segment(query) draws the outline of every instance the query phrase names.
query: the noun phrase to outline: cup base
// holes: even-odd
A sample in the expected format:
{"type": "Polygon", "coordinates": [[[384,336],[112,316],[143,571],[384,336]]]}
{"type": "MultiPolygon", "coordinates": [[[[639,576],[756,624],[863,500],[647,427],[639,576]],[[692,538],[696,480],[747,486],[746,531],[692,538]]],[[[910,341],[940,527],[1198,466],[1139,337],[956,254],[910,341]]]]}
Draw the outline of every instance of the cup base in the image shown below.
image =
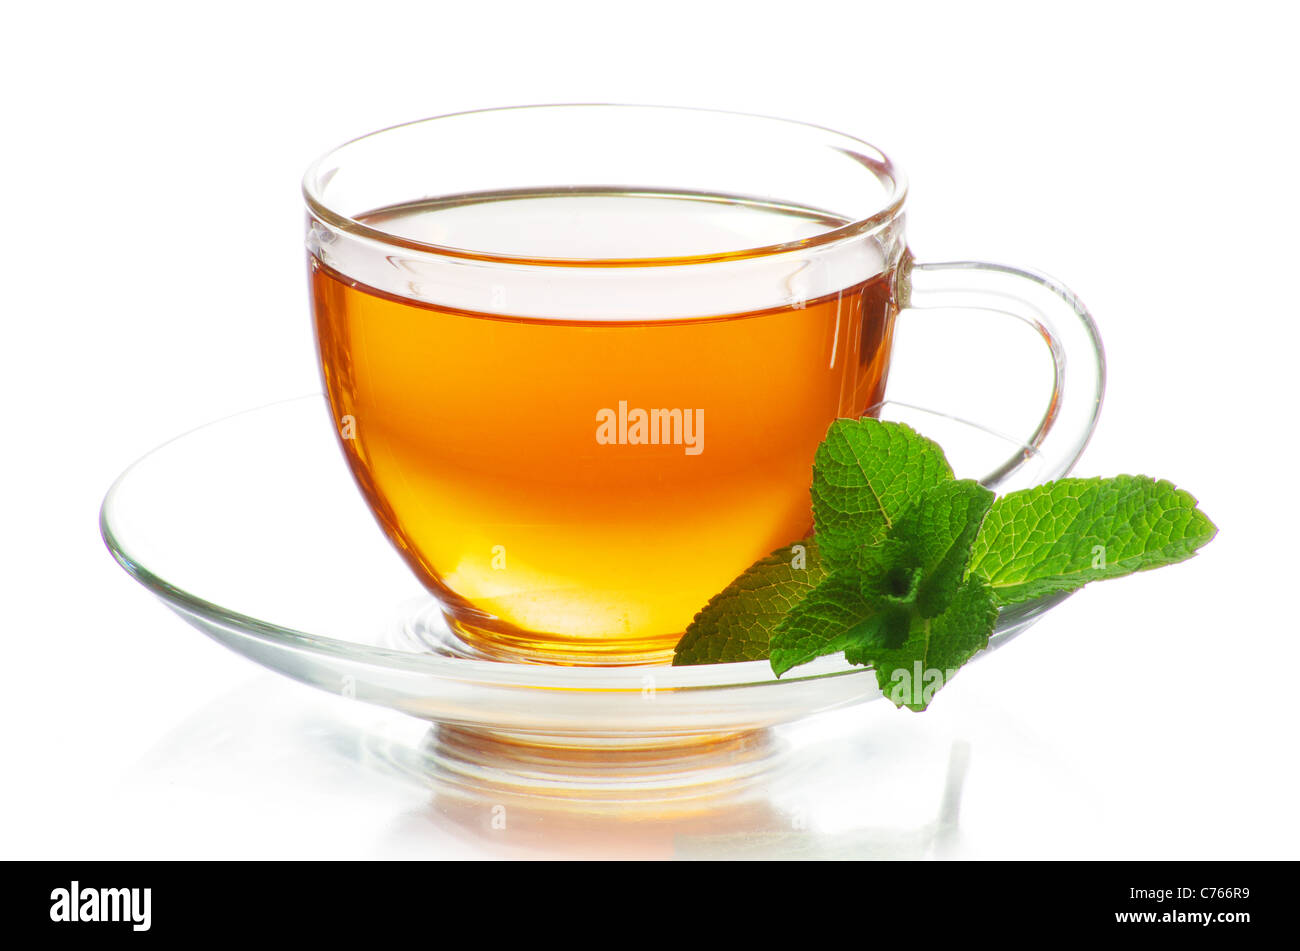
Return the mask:
{"type": "Polygon", "coordinates": [[[434,780],[447,794],[454,789],[469,793],[481,816],[484,801],[546,811],[581,802],[587,815],[607,809],[622,818],[637,814],[637,805],[646,807],[643,819],[662,819],[673,813],[674,804],[691,814],[711,800],[722,799],[729,802],[755,780],[773,773],[782,765],[788,751],[766,731],[697,739],[693,742],[654,746],[569,746],[535,742],[491,731],[436,725],[418,747],[397,749],[404,761],[392,763],[422,778],[434,780]]]}
{"type": "Polygon", "coordinates": [[[652,639],[574,638],[498,629],[479,622],[469,622],[449,611],[444,611],[443,616],[450,630],[466,649],[467,655],[506,662],[562,666],[620,667],[671,664],[675,645],[680,635],[652,639]]]}

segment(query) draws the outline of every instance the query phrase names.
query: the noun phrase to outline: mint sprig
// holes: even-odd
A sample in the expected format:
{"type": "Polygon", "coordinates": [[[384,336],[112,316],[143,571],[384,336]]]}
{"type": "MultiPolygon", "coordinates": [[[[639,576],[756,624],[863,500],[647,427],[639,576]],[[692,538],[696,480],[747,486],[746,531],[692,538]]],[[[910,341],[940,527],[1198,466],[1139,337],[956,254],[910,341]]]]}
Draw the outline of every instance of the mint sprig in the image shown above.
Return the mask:
{"type": "Polygon", "coordinates": [[[768,659],[777,676],[821,656],[843,652],[847,662],[874,667],[881,690],[899,706],[921,711],[953,673],[987,645],[1000,607],[1184,560],[1211,539],[1217,530],[1187,492],[1145,476],[1060,480],[998,498],[974,481],[955,479],[940,447],[901,424],[866,419],[835,421],[815,456],[812,494],[817,539],[781,549],[752,566],[698,613],[676,649],[675,665],[768,659]]]}

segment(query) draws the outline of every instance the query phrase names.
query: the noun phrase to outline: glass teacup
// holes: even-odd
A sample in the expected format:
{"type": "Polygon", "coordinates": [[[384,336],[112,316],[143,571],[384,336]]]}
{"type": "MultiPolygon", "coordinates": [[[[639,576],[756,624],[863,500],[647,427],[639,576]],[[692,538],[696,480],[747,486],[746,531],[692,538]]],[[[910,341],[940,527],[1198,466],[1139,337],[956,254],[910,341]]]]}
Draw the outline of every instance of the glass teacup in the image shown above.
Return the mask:
{"type": "Polygon", "coordinates": [[[812,455],[833,419],[866,415],[884,399],[896,317],[905,307],[950,306],[1005,312],[1004,300],[1043,296],[1030,317],[1052,348],[1057,384],[1031,445],[1062,472],[1086,442],[1099,397],[1095,371],[1077,393],[1064,389],[1065,351],[1098,370],[1101,354],[1091,322],[1068,291],[1027,272],[984,264],[915,265],[903,239],[904,178],[884,154],[864,142],[817,127],[756,116],[662,107],[566,104],[493,110],[426,119],[356,139],[320,159],[305,177],[312,298],[324,380],[345,456],[380,526],[440,603],[459,636],[490,655],[549,663],[641,663],[665,661],[694,613],[756,559],[811,532],[810,490],[812,455]]]}

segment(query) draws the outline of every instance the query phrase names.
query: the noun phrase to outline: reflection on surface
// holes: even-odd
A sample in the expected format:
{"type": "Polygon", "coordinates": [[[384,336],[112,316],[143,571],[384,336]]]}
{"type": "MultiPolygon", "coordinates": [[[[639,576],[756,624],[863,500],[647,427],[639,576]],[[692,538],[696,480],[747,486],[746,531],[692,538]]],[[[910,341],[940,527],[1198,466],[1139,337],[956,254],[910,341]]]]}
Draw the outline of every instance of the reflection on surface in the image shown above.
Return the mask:
{"type": "Polygon", "coordinates": [[[561,750],[524,746],[476,731],[434,726],[417,747],[386,744],[377,757],[430,786],[434,793],[426,820],[453,829],[487,852],[505,855],[547,854],[574,857],[672,858],[858,857],[918,857],[944,852],[955,835],[969,750],[962,742],[953,745],[934,817],[894,829],[881,816],[877,825],[825,830],[826,792],[819,784],[844,782],[843,762],[828,771],[767,732],[746,734],[697,747],[628,751],[561,750]]]}
{"type": "MultiPolygon", "coordinates": [[[[228,803],[232,822],[241,808],[258,818],[276,816],[276,828],[296,821],[327,834],[322,853],[436,858],[447,856],[665,858],[938,858],[970,855],[962,807],[969,802],[968,775],[991,762],[995,787],[984,786],[983,853],[991,831],[1003,841],[1012,823],[1032,820],[1023,801],[1009,801],[1003,787],[1026,779],[1005,768],[1005,753],[983,739],[969,739],[971,715],[956,708],[953,717],[900,713],[883,703],[825,715],[772,731],[725,738],[703,745],[647,750],[561,750],[422,721],[264,677],[204,708],[157,745],[132,773],[132,795],[181,783],[201,788],[208,799],[228,803]],[[988,828],[990,816],[1009,828],[988,828]]],[[[1051,811],[1057,819],[1071,804],[1058,794],[1051,811]]]]}

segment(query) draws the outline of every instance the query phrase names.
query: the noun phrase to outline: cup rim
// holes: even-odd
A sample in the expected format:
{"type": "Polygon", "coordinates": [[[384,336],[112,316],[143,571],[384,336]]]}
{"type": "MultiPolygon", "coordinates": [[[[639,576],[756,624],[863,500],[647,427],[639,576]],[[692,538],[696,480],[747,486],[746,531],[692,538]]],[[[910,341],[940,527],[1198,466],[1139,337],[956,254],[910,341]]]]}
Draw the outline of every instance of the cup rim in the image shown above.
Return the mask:
{"type": "Polygon", "coordinates": [[[302,195],[311,215],[331,228],[381,244],[429,254],[504,264],[579,268],[678,266],[750,259],[827,246],[877,229],[895,218],[902,209],[909,191],[905,175],[882,150],[866,141],[821,125],[762,114],[688,106],[605,102],[542,103],[458,111],[400,123],[353,138],[323,153],[307,168],[302,181],[302,195]],[[321,180],[321,170],[331,157],[353,144],[406,127],[471,115],[544,109],[582,109],[609,108],[704,113],[747,118],[835,136],[867,151],[872,159],[863,166],[888,188],[884,205],[872,213],[804,239],[721,252],[683,256],[593,259],[510,255],[418,241],[376,228],[330,207],[320,193],[330,179],[321,180]]]}

